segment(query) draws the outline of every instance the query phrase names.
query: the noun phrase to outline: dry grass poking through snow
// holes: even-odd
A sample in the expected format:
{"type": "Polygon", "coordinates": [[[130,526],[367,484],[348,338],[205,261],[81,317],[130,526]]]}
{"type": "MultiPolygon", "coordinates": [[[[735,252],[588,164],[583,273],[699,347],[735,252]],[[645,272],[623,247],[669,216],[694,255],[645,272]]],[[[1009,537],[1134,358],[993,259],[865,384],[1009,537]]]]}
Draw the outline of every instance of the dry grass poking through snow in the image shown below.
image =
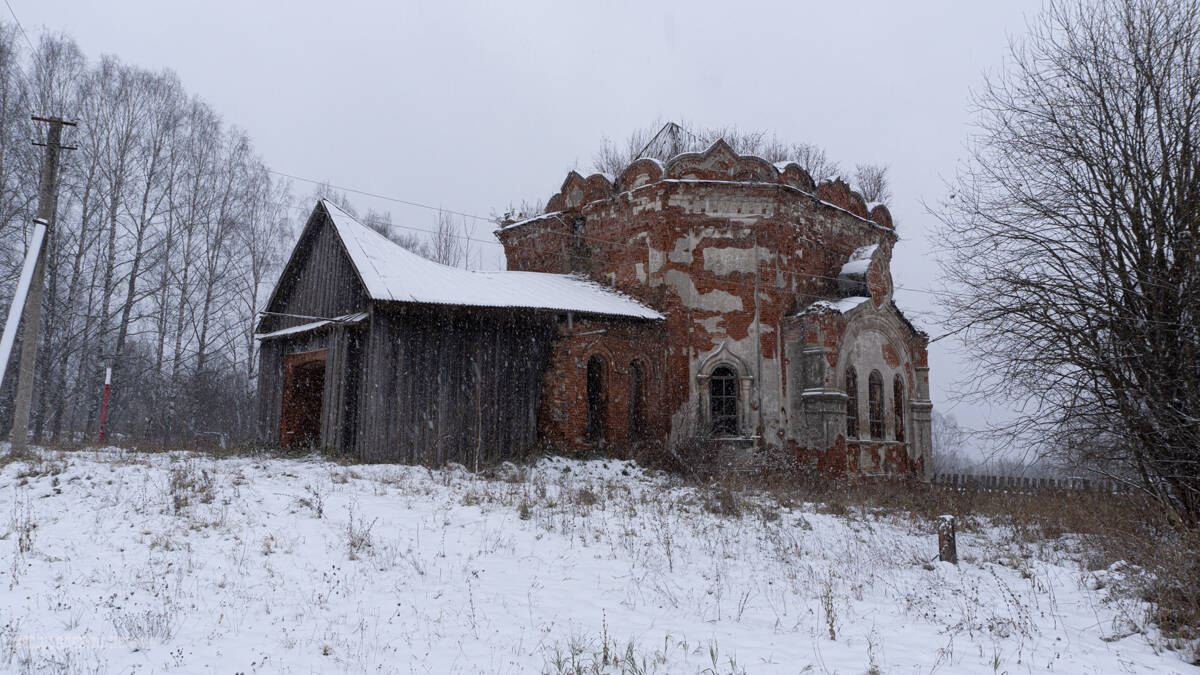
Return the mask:
{"type": "Polygon", "coordinates": [[[348,466],[312,458],[238,457],[219,459],[184,453],[142,454],[112,450],[49,454],[0,466],[0,546],[0,669],[22,672],[193,672],[338,672],[799,673],[1189,672],[1181,656],[1195,644],[1181,636],[1171,652],[1148,617],[1156,609],[1126,588],[1138,579],[1130,564],[1097,556],[1093,531],[1064,520],[1006,515],[997,497],[961,495],[914,497],[896,486],[777,485],[765,490],[731,482],[696,486],[624,461],[544,459],[531,466],[502,465],[477,476],[455,467],[438,470],[392,465],[348,466]],[[960,566],[935,563],[935,536],[928,514],[961,514],[960,566]]]}

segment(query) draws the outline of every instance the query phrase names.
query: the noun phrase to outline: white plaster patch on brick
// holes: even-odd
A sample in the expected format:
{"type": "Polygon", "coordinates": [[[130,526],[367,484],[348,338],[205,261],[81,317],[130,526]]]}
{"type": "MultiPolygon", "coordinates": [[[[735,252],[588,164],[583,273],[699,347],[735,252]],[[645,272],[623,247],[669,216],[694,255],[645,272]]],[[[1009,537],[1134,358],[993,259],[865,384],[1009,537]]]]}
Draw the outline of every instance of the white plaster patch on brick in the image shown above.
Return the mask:
{"type": "Polygon", "coordinates": [[[679,238],[675,242],[674,249],[667,255],[670,261],[676,263],[691,264],[693,261],[693,255],[692,250],[694,243],[690,234],[688,236],[679,238]]]}
{"type": "Polygon", "coordinates": [[[664,251],[654,248],[649,248],[649,273],[653,274],[659,272],[662,268],[664,266],[666,257],[664,251]]]}
{"type": "Polygon", "coordinates": [[[710,247],[702,251],[704,259],[704,269],[723,276],[736,272],[746,273],[750,274],[754,273],[759,259],[765,256],[769,256],[769,251],[761,247],[757,247],[757,259],[756,255],[756,248],[710,247]]]}
{"type": "Polygon", "coordinates": [[[693,319],[695,323],[703,327],[707,332],[712,333],[723,332],[721,325],[725,318],[719,315],[710,317],[693,319]]]}
{"type": "Polygon", "coordinates": [[[719,289],[706,293],[699,293],[691,277],[687,273],[676,270],[668,270],[665,275],[667,284],[675,289],[683,305],[695,309],[719,312],[736,312],[745,310],[741,297],[719,289]]]}
{"type": "Polygon", "coordinates": [[[646,269],[644,264],[639,262],[640,263],[635,263],[635,273],[638,281],[642,283],[646,283],[647,279],[647,274],[646,269]]]}

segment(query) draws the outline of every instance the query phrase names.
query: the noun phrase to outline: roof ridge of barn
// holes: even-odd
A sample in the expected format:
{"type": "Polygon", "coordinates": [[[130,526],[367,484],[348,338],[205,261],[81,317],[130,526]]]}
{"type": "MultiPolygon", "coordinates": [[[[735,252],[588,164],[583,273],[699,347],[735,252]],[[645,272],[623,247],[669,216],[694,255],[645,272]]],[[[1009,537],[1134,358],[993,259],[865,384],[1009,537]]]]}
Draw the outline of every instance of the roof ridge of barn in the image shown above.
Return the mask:
{"type": "Polygon", "coordinates": [[[425,258],[408,250],[368,227],[329,200],[323,198],[318,206],[323,208],[358,274],[369,297],[374,300],[407,303],[553,310],[657,320],[665,319],[662,314],[631,297],[578,275],[512,271],[473,271],[445,265],[425,258]]]}

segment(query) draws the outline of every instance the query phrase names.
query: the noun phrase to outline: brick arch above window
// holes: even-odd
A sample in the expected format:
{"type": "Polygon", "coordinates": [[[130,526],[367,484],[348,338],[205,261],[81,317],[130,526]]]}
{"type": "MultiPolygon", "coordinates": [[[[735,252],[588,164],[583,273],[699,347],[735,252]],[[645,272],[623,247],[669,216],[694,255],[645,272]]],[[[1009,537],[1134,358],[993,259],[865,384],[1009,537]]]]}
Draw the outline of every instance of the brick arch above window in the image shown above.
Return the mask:
{"type": "Polygon", "coordinates": [[[732,368],[739,378],[753,378],[749,364],[732,352],[728,345],[730,341],[726,340],[715,350],[702,360],[697,371],[697,376],[701,378],[710,377],[716,369],[722,366],[727,366],[732,368]]]}
{"type": "Polygon", "coordinates": [[[700,362],[696,375],[701,417],[702,431],[721,436],[739,436],[745,434],[748,427],[748,411],[753,375],[748,363],[732,352],[729,341],[725,341],[700,362]]]}

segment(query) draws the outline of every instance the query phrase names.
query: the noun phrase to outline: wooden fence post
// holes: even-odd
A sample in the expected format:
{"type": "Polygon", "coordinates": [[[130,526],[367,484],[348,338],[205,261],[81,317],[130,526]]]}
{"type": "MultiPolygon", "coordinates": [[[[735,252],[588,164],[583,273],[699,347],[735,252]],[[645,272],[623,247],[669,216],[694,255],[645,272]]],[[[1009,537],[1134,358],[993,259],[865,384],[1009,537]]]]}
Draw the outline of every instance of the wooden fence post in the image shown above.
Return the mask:
{"type": "Polygon", "coordinates": [[[939,560],[952,563],[957,564],[955,521],[954,516],[950,515],[943,515],[939,517],[938,529],[939,551],[939,560]]]}

